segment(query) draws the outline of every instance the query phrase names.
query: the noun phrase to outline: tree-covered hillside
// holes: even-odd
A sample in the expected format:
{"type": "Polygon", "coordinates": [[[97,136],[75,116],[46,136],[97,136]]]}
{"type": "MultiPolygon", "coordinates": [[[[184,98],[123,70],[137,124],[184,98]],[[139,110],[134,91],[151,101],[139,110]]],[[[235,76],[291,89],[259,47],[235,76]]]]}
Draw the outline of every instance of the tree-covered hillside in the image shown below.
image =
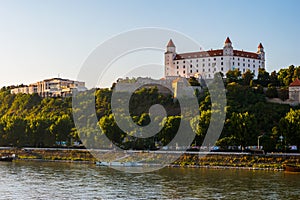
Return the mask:
{"type": "MultiPolygon", "coordinates": [[[[300,108],[287,105],[270,103],[266,102],[266,97],[278,97],[284,100],[287,99],[287,86],[296,78],[300,77],[300,67],[291,66],[278,72],[269,73],[263,69],[259,71],[258,79],[254,80],[252,72],[248,71],[242,74],[239,70],[229,71],[226,75],[227,79],[224,79],[227,99],[226,118],[221,136],[215,145],[225,148],[229,146],[256,146],[258,137],[265,150],[284,150],[291,145],[296,145],[300,147],[300,108]]],[[[18,146],[49,147],[61,145],[62,141],[70,145],[74,141],[80,141],[79,134],[74,125],[72,111],[72,98],[41,98],[37,95],[17,94],[10,94],[9,88],[3,87],[0,92],[0,146],[18,146]]],[[[202,93],[196,93],[199,104],[199,116],[187,122],[180,116],[180,104],[169,94],[163,94],[154,86],[137,90],[131,98],[129,107],[131,116],[125,116],[125,122],[130,117],[137,125],[144,126],[150,123],[149,111],[150,105],[160,104],[166,108],[168,117],[163,119],[159,117],[154,119],[165,125],[162,130],[151,138],[139,139],[132,136],[134,131],[125,134],[117,125],[111,109],[111,89],[97,89],[95,93],[96,114],[103,132],[117,145],[123,148],[145,149],[154,148],[158,145],[162,146],[168,144],[175,135],[181,122],[190,124],[196,135],[193,145],[201,145],[208,128],[212,111],[209,90],[202,93]]],[[[190,83],[198,85],[193,78],[190,83]]],[[[90,138],[96,140],[98,138],[90,138]]]]}

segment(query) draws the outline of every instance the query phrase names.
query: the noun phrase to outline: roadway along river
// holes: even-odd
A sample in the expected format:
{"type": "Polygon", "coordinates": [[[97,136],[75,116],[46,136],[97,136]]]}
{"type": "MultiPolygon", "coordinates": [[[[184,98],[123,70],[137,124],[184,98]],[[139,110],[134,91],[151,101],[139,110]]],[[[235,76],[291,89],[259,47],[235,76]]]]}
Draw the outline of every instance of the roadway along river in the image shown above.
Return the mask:
{"type": "Polygon", "coordinates": [[[300,174],[295,174],[282,172],[237,170],[229,169],[224,170],[218,169],[165,168],[155,172],[140,174],[131,174],[104,167],[98,167],[93,165],[68,163],[40,162],[17,161],[12,163],[0,162],[0,199],[299,199],[300,195],[300,174]]]}

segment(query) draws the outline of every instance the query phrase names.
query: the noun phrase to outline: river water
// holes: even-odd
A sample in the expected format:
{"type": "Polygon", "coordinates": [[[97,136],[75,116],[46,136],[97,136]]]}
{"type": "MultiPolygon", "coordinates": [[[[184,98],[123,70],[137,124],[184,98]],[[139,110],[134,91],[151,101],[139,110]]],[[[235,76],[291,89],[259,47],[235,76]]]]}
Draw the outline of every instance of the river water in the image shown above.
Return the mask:
{"type": "Polygon", "coordinates": [[[179,168],[165,168],[155,172],[140,174],[131,174],[104,167],[98,167],[93,165],[73,163],[41,162],[32,162],[19,161],[11,163],[0,162],[0,199],[300,199],[300,174],[280,172],[224,169],[179,168]]]}

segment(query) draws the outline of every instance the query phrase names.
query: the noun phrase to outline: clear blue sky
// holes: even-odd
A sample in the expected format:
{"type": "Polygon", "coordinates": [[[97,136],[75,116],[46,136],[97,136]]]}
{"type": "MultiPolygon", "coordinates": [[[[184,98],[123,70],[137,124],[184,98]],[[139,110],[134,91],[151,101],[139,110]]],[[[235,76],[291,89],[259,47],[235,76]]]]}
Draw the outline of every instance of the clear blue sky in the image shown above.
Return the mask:
{"type": "Polygon", "coordinates": [[[291,64],[300,65],[300,35],[300,18],[299,13],[300,1],[282,1],[266,0],[238,1],[234,0],[202,1],[197,0],[191,1],[132,0],[128,1],[120,0],[97,1],[89,0],[85,1],[57,0],[42,1],[38,0],[22,0],[18,1],[12,0],[1,0],[0,5],[0,64],[1,68],[0,79],[0,86],[15,85],[23,83],[27,84],[47,78],[56,77],[59,73],[61,77],[75,79],[83,63],[88,56],[98,45],[112,36],[128,30],[144,27],[159,27],[177,30],[193,38],[205,48],[221,48],[226,37],[230,36],[235,48],[252,51],[256,51],[258,43],[262,42],[265,47],[268,71],[278,70],[291,64]]]}

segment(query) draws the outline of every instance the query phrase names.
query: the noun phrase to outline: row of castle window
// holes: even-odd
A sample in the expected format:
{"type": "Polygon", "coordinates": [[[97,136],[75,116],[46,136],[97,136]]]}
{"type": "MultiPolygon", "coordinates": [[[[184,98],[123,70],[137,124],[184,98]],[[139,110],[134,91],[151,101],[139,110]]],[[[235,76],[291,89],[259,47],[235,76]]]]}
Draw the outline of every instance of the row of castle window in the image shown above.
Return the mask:
{"type": "MultiPolygon", "coordinates": [[[[184,74],[187,72],[184,70],[183,73],[184,74]]],[[[191,71],[190,69],[190,73],[193,73],[192,69],[191,71]]],[[[251,71],[255,74],[255,70],[251,71]]],[[[179,71],[177,71],[177,75],[179,75],[179,71]]],[[[216,70],[215,68],[213,72],[216,72],[216,70]]],[[[211,72],[210,68],[208,71],[209,72],[211,72]]],[[[221,71],[223,71],[223,68],[221,68],[221,71]]],[[[203,69],[203,72],[205,72],[205,69],[203,69]]],[[[244,72],[246,72],[244,68],[243,71],[244,72]]],[[[198,73],[198,70],[195,71],[198,73]]],[[[240,69],[239,68],[239,70],[240,70],[240,69]]]]}
{"type": "MultiPolygon", "coordinates": [[[[243,67],[247,66],[245,65],[247,64],[243,63],[243,67]]],[[[235,63],[235,62],[233,62],[232,64],[234,67],[235,63]]],[[[249,69],[251,65],[249,63],[248,65],[249,69]]],[[[185,65],[183,65],[182,68],[185,69],[185,65]]],[[[180,68],[177,64],[177,69],[179,69],[180,68]]],[[[208,66],[211,66],[210,62],[209,64],[208,62],[208,66]]],[[[194,65],[190,65],[190,68],[194,67],[192,66],[194,65]]],[[[202,67],[205,67],[205,64],[203,64],[202,67]]],[[[239,62],[237,66],[240,66],[240,64],[239,62]]],[[[223,62],[221,62],[221,65],[223,65],[223,62]]],[[[199,67],[197,63],[196,66],[197,67],[199,67]]],[[[255,65],[253,65],[253,68],[255,68],[255,65]]],[[[260,65],[259,66],[260,68],[260,65]]]]}
{"type": "MultiPolygon", "coordinates": [[[[240,61],[240,58],[237,58],[238,61],[240,61]]],[[[212,59],[215,61],[216,61],[216,58],[212,59]]],[[[204,62],[205,62],[205,59],[201,60],[204,62]]],[[[255,63],[255,61],[253,58],[253,63],[255,63]]],[[[190,60],[190,62],[191,64],[193,60],[190,60]]],[[[223,57],[221,57],[221,60],[223,60],[223,57]]],[[[235,57],[233,57],[233,60],[235,60],[235,57]]],[[[208,61],[210,61],[210,58],[208,58],[208,61]]],[[[250,62],[250,59],[248,59],[248,62],[250,62]]],[[[183,63],[185,63],[185,60],[183,60],[183,63]]],[[[177,64],[179,64],[179,61],[177,61],[177,64]]],[[[198,62],[198,59],[195,61],[198,62]]],[[[245,59],[242,60],[245,62],[245,59]]],[[[261,63],[261,61],[258,62],[261,63]]],[[[175,64],[175,62],[172,63],[175,64]]]]}

